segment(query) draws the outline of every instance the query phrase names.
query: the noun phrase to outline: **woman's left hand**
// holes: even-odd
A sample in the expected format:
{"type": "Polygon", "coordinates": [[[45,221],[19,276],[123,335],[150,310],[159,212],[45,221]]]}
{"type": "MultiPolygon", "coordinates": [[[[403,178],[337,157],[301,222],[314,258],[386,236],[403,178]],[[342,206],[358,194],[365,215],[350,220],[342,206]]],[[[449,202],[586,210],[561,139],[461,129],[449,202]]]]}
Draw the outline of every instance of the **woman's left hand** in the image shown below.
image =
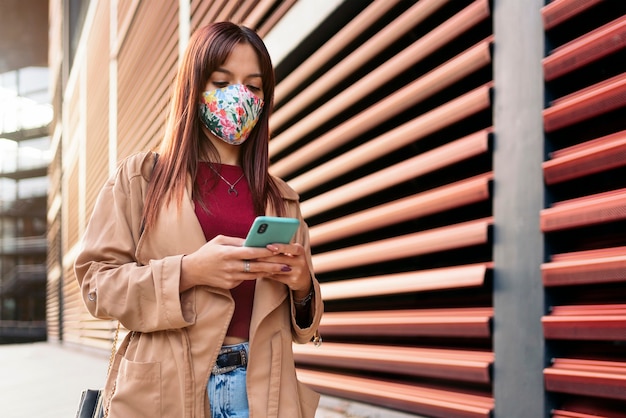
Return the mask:
{"type": "MultiPolygon", "coordinates": [[[[250,265],[257,264],[255,270],[264,270],[270,272],[266,277],[280,282],[288,286],[294,293],[295,299],[302,299],[310,292],[311,286],[311,280],[310,271],[305,254],[305,248],[300,244],[271,244],[266,247],[268,250],[272,251],[273,255],[269,257],[257,259],[250,261],[250,265]],[[278,270],[276,264],[281,266],[278,270]],[[267,265],[267,269],[262,268],[267,265]]],[[[251,272],[253,270],[251,265],[251,272]]]]}

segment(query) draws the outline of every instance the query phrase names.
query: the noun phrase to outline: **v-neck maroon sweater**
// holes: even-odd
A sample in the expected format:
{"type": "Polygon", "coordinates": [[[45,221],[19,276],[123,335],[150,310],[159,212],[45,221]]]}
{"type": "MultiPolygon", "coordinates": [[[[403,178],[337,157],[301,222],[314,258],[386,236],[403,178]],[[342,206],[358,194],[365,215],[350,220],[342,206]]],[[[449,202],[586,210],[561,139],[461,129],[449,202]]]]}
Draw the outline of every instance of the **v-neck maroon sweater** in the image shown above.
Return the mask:
{"type": "MultiPolygon", "coordinates": [[[[241,167],[222,164],[213,164],[203,162],[199,164],[196,181],[199,186],[200,194],[197,199],[202,201],[205,207],[196,200],[195,205],[195,212],[202,227],[206,240],[209,241],[218,235],[222,235],[245,238],[255,216],[252,198],[246,178],[242,177],[243,173],[241,167]],[[226,181],[217,176],[213,169],[217,171],[226,181]],[[229,190],[233,184],[235,192],[229,190]]],[[[249,339],[249,332],[254,296],[255,280],[246,280],[230,291],[235,302],[235,310],[228,330],[226,335],[245,339],[249,339]]]]}

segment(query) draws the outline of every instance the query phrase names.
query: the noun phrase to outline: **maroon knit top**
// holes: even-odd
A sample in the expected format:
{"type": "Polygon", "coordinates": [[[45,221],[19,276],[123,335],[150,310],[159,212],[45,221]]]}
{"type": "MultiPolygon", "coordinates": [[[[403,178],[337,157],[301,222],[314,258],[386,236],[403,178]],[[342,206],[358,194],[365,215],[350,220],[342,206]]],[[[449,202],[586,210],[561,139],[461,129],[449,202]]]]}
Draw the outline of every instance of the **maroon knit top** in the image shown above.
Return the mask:
{"type": "MultiPolygon", "coordinates": [[[[222,235],[245,238],[255,216],[252,198],[246,178],[242,176],[243,172],[241,167],[222,164],[212,164],[201,162],[198,167],[197,182],[200,192],[197,199],[202,201],[206,210],[199,201],[195,202],[195,212],[202,227],[206,240],[209,241],[218,235],[222,235]],[[232,187],[216,175],[213,168],[228,181],[232,187]]],[[[235,310],[226,335],[245,339],[249,339],[249,330],[254,296],[255,280],[246,280],[230,291],[235,302],[235,310]]]]}

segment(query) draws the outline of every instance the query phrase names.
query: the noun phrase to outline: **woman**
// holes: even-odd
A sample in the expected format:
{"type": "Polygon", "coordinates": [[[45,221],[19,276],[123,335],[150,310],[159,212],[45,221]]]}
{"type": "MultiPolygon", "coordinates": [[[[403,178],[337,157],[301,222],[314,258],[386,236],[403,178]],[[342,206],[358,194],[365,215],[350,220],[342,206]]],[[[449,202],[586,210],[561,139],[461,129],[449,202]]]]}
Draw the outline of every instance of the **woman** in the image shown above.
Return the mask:
{"type": "Polygon", "coordinates": [[[86,306],[94,317],[118,319],[131,332],[123,343],[105,388],[105,404],[111,418],[126,417],[314,417],[319,396],[297,381],[291,344],[309,342],[316,332],[323,309],[318,283],[313,274],[307,228],[300,213],[297,194],[284,182],[268,174],[268,121],[273,102],[274,78],[270,57],[260,38],[250,29],[221,21],[203,28],[192,35],[176,80],[166,132],[158,153],[139,153],[126,159],[100,193],[74,266],[86,306]],[[254,217],[261,214],[300,218],[300,227],[292,244],[271,244],[264,248],[250,248],[241,246],[254,217]]]}

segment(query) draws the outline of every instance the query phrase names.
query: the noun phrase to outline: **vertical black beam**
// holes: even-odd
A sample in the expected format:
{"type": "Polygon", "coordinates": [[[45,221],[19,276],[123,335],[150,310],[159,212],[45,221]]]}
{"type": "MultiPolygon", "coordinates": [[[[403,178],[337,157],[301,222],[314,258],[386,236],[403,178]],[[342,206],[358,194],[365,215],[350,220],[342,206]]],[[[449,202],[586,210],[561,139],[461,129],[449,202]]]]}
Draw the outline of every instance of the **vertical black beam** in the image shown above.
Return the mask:
{"type": "Polygon", "coordinates": [[[494,348],[495,355],[494,376],[495,418],[538,418],[550,416],[545,393],[542,371],[545,365],[545,346],[540,319],[545,312],[544,293],[541,279],[540,266],[544,258],[544,244],[540,226],[540,212],[544,205],[544,185],[541,165],[544,158],[544,140],[542,116],[544,101],[543,75],[541,61],[544,55],[544,31],[540,12],[545,0],[493,0],[493,9],[495,44],[494,49],[494,125],[495,129],[494,154],[494,348]]]}

